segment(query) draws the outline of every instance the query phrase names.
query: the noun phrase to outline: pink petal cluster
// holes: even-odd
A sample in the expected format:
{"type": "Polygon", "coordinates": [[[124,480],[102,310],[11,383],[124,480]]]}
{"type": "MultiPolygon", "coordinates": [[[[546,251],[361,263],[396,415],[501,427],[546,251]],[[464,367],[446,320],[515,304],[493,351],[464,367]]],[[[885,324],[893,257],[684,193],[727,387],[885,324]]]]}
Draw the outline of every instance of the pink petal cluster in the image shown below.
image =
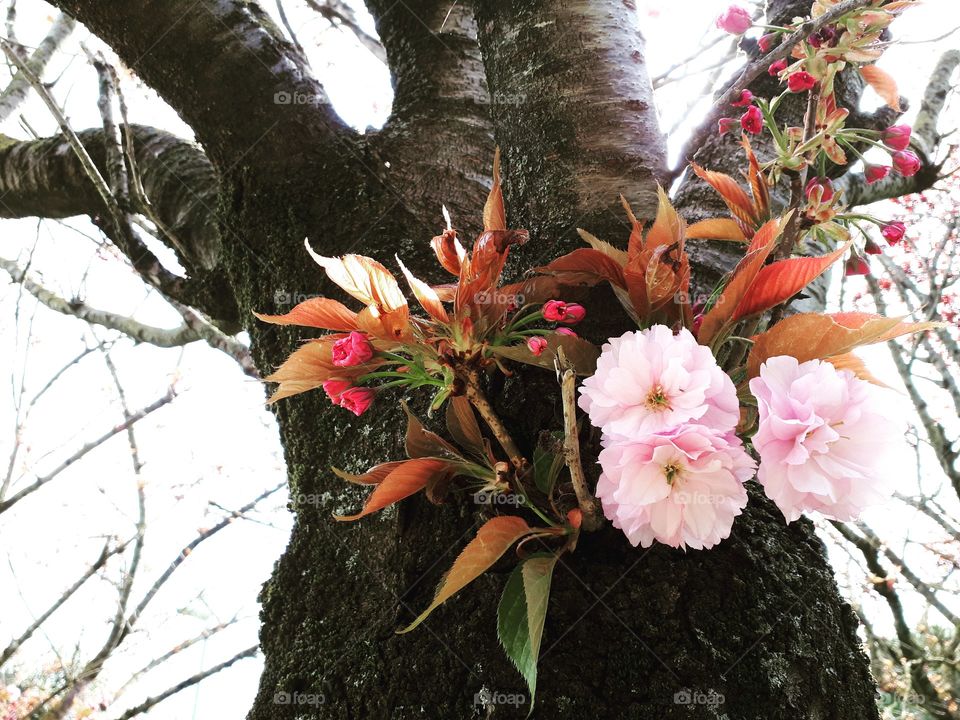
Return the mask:
{"type": "Polygon", "coordinates": [[[599,459],[603,471],[596,490],[606,516],[624,531],[631,543],[649,546],[654,539],[674,547],[709,548],[729,535],[734,518],[746,506],[747,496],[743,483],[752,476],[756,466],[733,431],[739,420],[739,404],[733,382],[717,365],[712,353],[684,328],[675,336],[669,327],[657,325],[640,332],[629,332],[605,343],[594,375],[583,382],[579,405],[603,432],[603,449],[599,459]]]}
{"type": "Polygon", "coordinates": [[[720,432],[732,431],[739,420],[739,406],[733,382],[718,366],[709,348],[700,345],[686,328],[676,335],[665,325],[655,325],[647,330],[628,332],[617,338],[612,338],[603,346],[595,374],[582,383],[579,407],[590,415],[591,423],[606,434],[635,439],[645,434],[666,431],[688,422],[697,422],[720,432]]]}
{"type": "Polygon", "coordinates": [[[356,387],[346,380],[332,379],[324,382],[322,386],[328,397],[333,404],[349,410],[358,416],[362,415],[371,405],[376,395],[376,390],[372,388],[356,387]]]}
{"type": "Polygon", "coordinates": [[[374,354],[374,349],[364,333],[356,331],[351,331],[348,336],[335,342],[332,348],[332,361],[335,366],[348,367],[362,364],[370,360],[374,354]]]}
{"type": "Polygon", "coordinates": [[[716,27],[729,33],[738,35],[747,31],[754,24],[747,9],[737,5],[731,5],[718,16],[716,20],[716,27]]]}
{"type": "Polygon", "coordinates": [[[631,544],[647,547],[655,540],[674,547],[708,549],[729,536],[734,519],[748,503],[744,483],[754,475],[755,463],[743,449],[741,441],[733,432],[722,434],[698,424],[687,424],[666,433],[658,433],[631,440],[605,440],[605,449],[599,454],[603,472],[598,482],[597,493],[608,519],[625,533],[631,544]]]}
{"type": "Polygon", "coordinates": [[[864,508],[881,502],[890,496],[894,479],[900,471],[900,459],[909,455],[901,433],[880,396],[880,390],[846,370],[839,371],[830,363],[817,360],[800,363],[793,357],[779,356],[767,360],[761,367],[760,376],[750,381],[750,389],[758,400],[759,428],[752,442],[761,459],[758,480],[789,522],[796,520],[803,512],[817,511],[827,517],[843,521],[855,519],[864,508]]]}

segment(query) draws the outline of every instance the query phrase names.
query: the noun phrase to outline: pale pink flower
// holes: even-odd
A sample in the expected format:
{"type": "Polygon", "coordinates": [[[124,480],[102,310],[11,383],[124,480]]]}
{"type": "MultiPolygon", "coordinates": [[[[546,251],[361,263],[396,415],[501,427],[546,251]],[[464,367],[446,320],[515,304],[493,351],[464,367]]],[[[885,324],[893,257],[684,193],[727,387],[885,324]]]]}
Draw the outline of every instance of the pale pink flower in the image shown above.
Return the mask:
{"type": "Polygon", "coordinates": [[[736,5],[731,5],[718,16],[715,22],[717,28],[721,29],[729,33],[738,35],[744,33],[753,25],[753,21],[748,11],[743,7],[736,5]]]}
{"type": "Polygon", "coordinates": [[[830,363],[818,359],[800,363],[789,355],[769,358],[761,367],[760,376],[750,381],[750,389],[759,402],[759,427],[752,444],[762,458],[757,478],[790,523],[804,512],[817,511],[827,517],[843,521],[855,519],[864,508],[885,501],[892,492],[892,485],[909,453],[901,430],[894,421],[878,387],[858,378],[848,370],[839,371],[830,363]]]}
{"type": "Polygon", "coordinates": [[[665,325],[656,325],[646,330],[628,332],[605,343],[594,374],[583,382],[578,406],[590,415],[591,423],[608,434],[637,439],[644,434],[668,430],[686,422],[695,421],[719,432],[732,431],[739,421],[739,404],[733,382],[718,366],[709,348],[700,345],[686,328],[675,335],[665,325]]]}
{"type": "Polygon", "coordinates": [[[701,549],[710,548],[729,536],[734,519],[746,506],[748,498],[744,483],[754,475],[755,463],[745,451],[739,438],[733,433],[718,433],[698,424],[687,424],[669,432],[648,435],[638,439],[604,438],[605,447],[599,458],[603,471],[597,486],[597,493],[607,518],[623,531],[632,544],[647,547],[655,540],[674,547],[701,549]]]}

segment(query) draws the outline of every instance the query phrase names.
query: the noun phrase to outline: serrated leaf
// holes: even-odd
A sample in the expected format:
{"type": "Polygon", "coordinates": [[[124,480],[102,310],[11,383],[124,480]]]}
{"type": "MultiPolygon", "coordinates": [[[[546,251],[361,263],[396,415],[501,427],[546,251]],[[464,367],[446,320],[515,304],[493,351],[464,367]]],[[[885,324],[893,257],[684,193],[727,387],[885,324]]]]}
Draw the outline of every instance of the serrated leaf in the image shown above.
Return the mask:
{"type": "Polygon", "coordinates": [[[482,574],[500,558],[516,541],[533,531],[522,518],[515,516],[499,516],[490,519],[480,528],[475,538],[465,547],[441,582],[431,604],[407,627],[396,632],[401,634],[411,631],[421,623],[436,608],[482,574]]]}
{"type": "Polygon", "coordinates": [[[581,284],[596,284],[606,281],[621,287],[625,287],[623,267],[611,256],[593,248],[578,248],[570,253],[555,259],[546,266],[535,269],[539,272],[548,272],[559,276],[564,280],[581,284]]]}
{"type": "Polygon", "coordinates": [[[891,318],[865,313],[842,313],[828,314],[802,313],[783,319],[772,328],[755,337],[748,359],[747,368],[748,377],[754,377],[759,374],[760,365],[769,358],[781,355],[789,355],[801,362],[813,359],[823,359],[848,353],[860,346],[889,340],[907,334],[944,326],[940,322],[903,323],[900,318],[891,318]]]}
{"type": "Polygon", "coordinates": [[[427,430],[423,424],[410,410],[405,401],[401,403],[408,420],[405,438],[405,449],[409,458],[438,457],[448,456],[454,459],[463,459],[452,445],[432,431],[427,430]]]}
{"type": "Polygon", "coordinates": [[[353,521],[382,509],[425,488],[429,482],[434,481],[448,473],[454,472],[456,463],[444,458],[418,458],[403,462],[383,478],[368,497],[361,511],[357,514],[345,516],[334,515],[334,519],[341,521],[353,521]]]}
{"type": "Polygon", "coordinates": [[[845,253],[852,241],[848,241],[832,252],[823,256],[813,257],[788,258],[763,267],[757,274],[748,291],[738,303],[731,319],[736,320],[746,316],[761,312],[789,299],[818,277],[845,253]]]}
{"type": "Polygon", "coordinates": [[[311,298],[298,304],[289,313],[276,315],[252,313],[263,322],[280,325],[296,325],[324,329],[334,331],[351,331],[357,329],[357,313],[351,310],[336,300],[325,298],[311,298]]]}
{"type": "Polygon", "coordinates": [[[530,703],[530,713],[534,708],[537,679],[537,666],[553,571],[557,560],[555,555],[544,553],[530,556],[513,571],[505,587],[498,609],[498,635],[504,650],[526,681],[531,694],[530,703]]]}
{"type": "Polygon", "coordinates": [[[601,351],[591,343],[581,338],[556,333],[547,337],[547,346],[539,356],[533,354],[525,344],[506,346],[493,346],[489,348],[491,352],[501,357],[551,370],[555,369],[555,360],[558,347],[562,346],[577,375],[590,376],[595,370],[597,360],[601,351]]]}
{"type": "Polygon", "coordinates": [[[397,256],[397,261],[411,289],[419,303],[433,319],[445,323],[449,322],[449,317],[436,291],[427,283],[417,278],[412,274],[397,256]]]}
{"type": "Polygon", "coordinates": [[[402,465],[408,461],[391,461],[380,464],[361,474],[354,474],[343,471],[336,468],[331,468],[334,473],[342,479],[355,484],[366,485],[376,485],[383,481],[393,470],[402,465]]]}
{"type": "Polygon", "coordinates": [[[755,213],[754,204],[751,199],[735,179],[723,173],[707,170],[693,162],[691,165],[695,173],[714,188],[721,196],[733,216],[739,219],[749,227],[756,227],[758,220],[755,213]]]}
{"type": "Polygon", "coordinates": [[[748,241],[740,226],[735,220],[728,218],[711,218],[694,223],[687,228],[686,237],[690,239],[728,240],[742,242],[748,241]]]}

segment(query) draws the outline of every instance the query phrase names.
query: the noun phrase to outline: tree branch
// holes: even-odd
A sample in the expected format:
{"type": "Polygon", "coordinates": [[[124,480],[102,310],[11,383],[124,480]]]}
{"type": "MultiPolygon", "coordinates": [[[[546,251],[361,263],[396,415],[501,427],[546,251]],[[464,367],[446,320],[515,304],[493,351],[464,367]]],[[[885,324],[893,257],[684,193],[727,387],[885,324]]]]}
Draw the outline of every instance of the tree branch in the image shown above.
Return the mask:
{"type": "MultiPolygon", "coordinates": [[[[28,68],[37,76],[41,76],[46,66],[57,50],[75,28],[76,23],[68,14],[60,13],[54,21],[47,34],[25,62],[28,68]]],[[[23,73],[19,73],[12,78],[10,83],[0,94],[0,121],[7,119],[25,100],[31,86],[23,73]]]]}

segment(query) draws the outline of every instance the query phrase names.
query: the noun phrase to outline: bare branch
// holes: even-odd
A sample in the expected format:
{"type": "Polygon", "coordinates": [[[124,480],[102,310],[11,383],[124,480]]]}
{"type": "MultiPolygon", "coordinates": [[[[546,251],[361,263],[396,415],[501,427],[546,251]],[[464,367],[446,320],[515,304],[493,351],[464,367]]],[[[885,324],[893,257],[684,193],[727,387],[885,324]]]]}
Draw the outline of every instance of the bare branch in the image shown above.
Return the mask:
{"type": "MultiPolygon", "coordinates": [[[[38,77],[42,75],[44,69],[59,47],[74,30],[76,23],[70,16],[64,13],[59,13],[47,34],[25,62],[27,67],[38,77]]],[[[14,76],[9,84],[0,94],[0,122],[6,119],[26,100],[31,84],[21,72],[14,76]]],[[[18,51],[18,57],[22,51],[18,51]]]]}

